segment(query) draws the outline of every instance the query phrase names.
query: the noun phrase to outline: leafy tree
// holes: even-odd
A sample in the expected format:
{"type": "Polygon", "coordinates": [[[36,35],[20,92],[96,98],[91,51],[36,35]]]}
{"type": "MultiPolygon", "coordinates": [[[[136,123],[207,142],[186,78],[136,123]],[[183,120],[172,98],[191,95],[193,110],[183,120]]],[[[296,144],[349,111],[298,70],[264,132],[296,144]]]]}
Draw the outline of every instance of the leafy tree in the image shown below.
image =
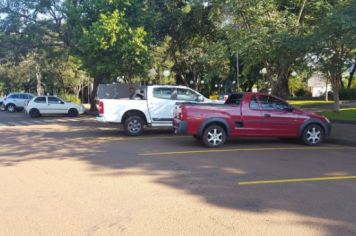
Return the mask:
{"type": "Polygon", "coordinates": [[[349,61],[354,58],[356,58],[356,34],[355,36],[356,28],[356,0],[346,0],[344,1],[339,1],[337,6],[324,18],[319,22],[316,30],[310,37],[310,39],[313,43],[315,56],[312,54],[315,65],[329,77],[332,85],[335,103],[335,111],[339,111],[340,107],[339,102],[339,91],[342,79],[342,74],[346,67],[345,62],[349,61]]]}
{"type": "Polygon", "coordinates": [[[144,25],[143,18],[139,15],[144,15],[147,4],[141,1],[125,1],[115,0],[109,1],[101,0],[93,1],[66,1],[66,11],[68,22],[67,29],[67,33],[71,38],[70,44],[74,53],[79,56],[85,69],[94,79],[94,84],[91,96],[91,110],[96,110],[95,99],[98,85],[105,80],[109,80],[117,76],[124,76],[127,82],[131,82],[137,76],[144,76],[148,70],[149,58],[147,42],[148,40],[148,35],[143,26],[144,25]]]}

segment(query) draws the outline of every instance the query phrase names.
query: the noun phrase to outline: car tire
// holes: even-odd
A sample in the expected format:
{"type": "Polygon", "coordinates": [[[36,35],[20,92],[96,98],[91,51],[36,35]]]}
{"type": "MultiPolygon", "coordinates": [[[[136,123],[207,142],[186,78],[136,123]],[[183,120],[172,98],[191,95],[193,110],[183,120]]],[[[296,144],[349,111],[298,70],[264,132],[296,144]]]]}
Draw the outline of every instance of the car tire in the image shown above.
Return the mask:
{"type": "Polygon", "coordinates": [[[315,124],[310,124],[312,125],[309,125],[303,130],[302,137],[301,137],[304,144],[305,144],[309,146],[316,146],[320,145],[323,141],[324,137],[324,132],[323,128],[319,125],[315,124]]]}
{"type": "Polygon", "coordinates": [[[208,126],[204,131],[203,135],[202,140],[205,146],[211,148],[217,148],[223,146],[226,140],[226,131],[221,126],[217,125],[210,125],[212,126],[208,126]]]}
{"type": "Polygon", "coordinates": [[[30,110],[29,115],[31,118],[37,118],[41,116],[41,114],[38,109],[33,108],[33,109],[30,110]]]}
{"type": "Polygon", "coordinates": [[[131,136],[137,136],[141,135],[144,130],[145,121],[139,116],[129,116],[124,122],[124,128],[126,135],[131,136]]]}
{"type": "Polygon", "coordinates": [[[12,113],[13,113],[17,111],[17,108],[15,104],[8,104],[6,107],[6,111],[12,113]]]}
{"type": "Polygon", "coordinates": [[[77,117],[79,114],[78,110],[74,108],[70,108],[72,109],[69,109],[68,114],[68,116],[73,117],[77,117]]]}

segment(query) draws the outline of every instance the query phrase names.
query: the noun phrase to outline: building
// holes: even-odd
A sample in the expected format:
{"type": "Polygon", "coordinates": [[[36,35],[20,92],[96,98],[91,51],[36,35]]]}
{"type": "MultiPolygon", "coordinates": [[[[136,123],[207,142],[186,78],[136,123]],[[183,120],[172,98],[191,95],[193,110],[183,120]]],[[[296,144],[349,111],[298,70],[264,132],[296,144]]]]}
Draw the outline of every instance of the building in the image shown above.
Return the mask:
{"type": "Polygon", "coordinates": [[[318,97],[323,96],[326,92],[327,91],[332,91],[332,88],[330,83],[324,75],[320,72],[314,72],[310,79],[308,79],[308,88],[311,93],[312,93],[312,97],[318,97]]]}

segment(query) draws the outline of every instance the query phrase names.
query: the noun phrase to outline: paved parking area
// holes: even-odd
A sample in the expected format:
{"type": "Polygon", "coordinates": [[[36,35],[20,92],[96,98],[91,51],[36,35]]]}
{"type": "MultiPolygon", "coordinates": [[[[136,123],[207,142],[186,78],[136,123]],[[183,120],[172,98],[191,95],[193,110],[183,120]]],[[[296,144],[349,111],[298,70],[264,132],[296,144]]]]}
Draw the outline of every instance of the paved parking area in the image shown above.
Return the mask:
{"type": "Polygon", "coordinates": [[[0,127],[15,126],[19,126],[38,125],[42,125],[51,123],[72,122],[76,122],[85,120],[89,117],[85,116],[82,116],[74,118],[73,118],[66,116],[45,116],[38,118],[31,118],[23,112],[12,113],[8,113],[5,111],[0,111],[0,127]]]}
{"type": "MultiPolygon", "coordinates": [[[[168,131],[152,130],[139,137],[125,137],[118,127],[97,124],[91,117],[82,117],[83,121],[50,123],[39,125],[0,127],[0,235],[52,235],[54,231],[62,235],[356,235],[356,200],[356,147],[326,144],[311,148],[292,142],[282,142],[276,139],[238,139],[229,141],[224,148],[215,150],[204,148],[191,137],[175,136],[168,131]]],[[[1,112],[0,121],[5,119],[1,112]]]]}

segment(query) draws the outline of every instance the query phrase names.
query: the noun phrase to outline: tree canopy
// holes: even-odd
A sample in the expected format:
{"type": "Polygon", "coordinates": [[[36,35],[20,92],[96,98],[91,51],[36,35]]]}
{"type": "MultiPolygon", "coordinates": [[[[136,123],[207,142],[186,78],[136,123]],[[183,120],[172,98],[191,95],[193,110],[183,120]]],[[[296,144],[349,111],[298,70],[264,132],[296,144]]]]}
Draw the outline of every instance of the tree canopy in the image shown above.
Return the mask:
{"type": "MultiPolygon", "coordinates": [[[[115,82],[117,77],[124,78],[125,83],[142,82],[184,84],[211,94],[215,92],[250,91],[256,86],[263,91],[269,91],[281,97],[287,97],[295,94],[296,89],[301,87],[298,79],[304,79],[315,70],[323,72],[331,81],[336,99],[338,89],[343,86],[342,75],[348,67],[355,65],[356,19],[356,0],[269,0],[265,1],[251,0],[156,0],[149,1],[129,0],[0,0],[0,88],[5,91],[20,90],[43,92],[56,90],[65,91],[78,95],[84,81],[93,80],[94,88],[91,96],[92,108],[95,108],[94,100],[98,83],[115,82]],[[293,73],[299,75],[291,80],[293,73]]],[[[352,70],[349,85],[352,79],[352,70]]]]}

